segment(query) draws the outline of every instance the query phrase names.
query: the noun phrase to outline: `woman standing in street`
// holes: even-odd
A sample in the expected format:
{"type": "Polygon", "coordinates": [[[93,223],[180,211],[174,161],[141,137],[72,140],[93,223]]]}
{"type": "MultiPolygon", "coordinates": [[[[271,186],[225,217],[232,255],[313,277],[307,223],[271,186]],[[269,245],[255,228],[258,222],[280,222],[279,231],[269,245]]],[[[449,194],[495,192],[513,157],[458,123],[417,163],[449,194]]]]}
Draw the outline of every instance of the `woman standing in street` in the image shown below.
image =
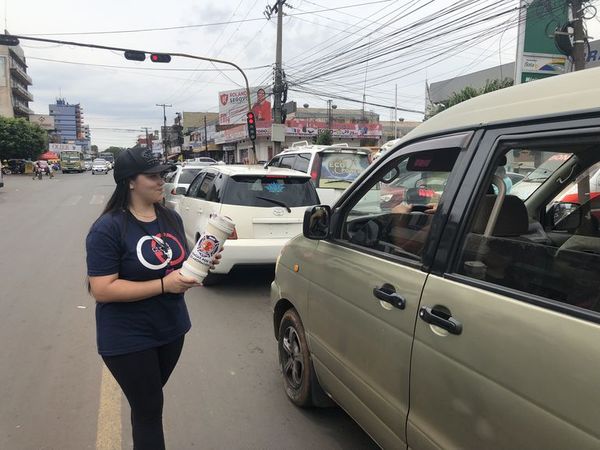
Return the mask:
{"type": "MultiPolygon", "coordinates": [[[[179,270],[188,255],[182,220],[178,214],[162,206],[164,173],[173,170],[174,166],[161,164],[151,151],[142,149],[128,149],[120,154],[115,163],[114,176],[117,186],[100,218],[93,224],[86,240],[87,264],[90,291],[96,300],[96,315],[98,352],[121,387],[131,407],[134,450],[164,450],[165,446],[162,421],[163,401],[163,389],[181,354],[185,334],[192,328],[183,293],[198,285],[193,279],[182,276],[179,270]]],[[[217,255],[213,263],[218,264],[221,255],[217,255]]]]}

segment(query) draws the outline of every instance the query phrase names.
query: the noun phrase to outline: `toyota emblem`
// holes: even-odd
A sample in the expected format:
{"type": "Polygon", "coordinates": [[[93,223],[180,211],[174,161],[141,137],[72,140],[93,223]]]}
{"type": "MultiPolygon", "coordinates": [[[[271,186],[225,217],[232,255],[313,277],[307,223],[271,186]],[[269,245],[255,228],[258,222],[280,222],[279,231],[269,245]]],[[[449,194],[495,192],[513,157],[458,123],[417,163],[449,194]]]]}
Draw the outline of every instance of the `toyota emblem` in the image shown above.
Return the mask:
{"type": "Polygon", "coordinates": [[[276,216],[280,217],[284,215],[285,211],[283,208],[276,208],[273,210],[273,214],[276,216]]]}

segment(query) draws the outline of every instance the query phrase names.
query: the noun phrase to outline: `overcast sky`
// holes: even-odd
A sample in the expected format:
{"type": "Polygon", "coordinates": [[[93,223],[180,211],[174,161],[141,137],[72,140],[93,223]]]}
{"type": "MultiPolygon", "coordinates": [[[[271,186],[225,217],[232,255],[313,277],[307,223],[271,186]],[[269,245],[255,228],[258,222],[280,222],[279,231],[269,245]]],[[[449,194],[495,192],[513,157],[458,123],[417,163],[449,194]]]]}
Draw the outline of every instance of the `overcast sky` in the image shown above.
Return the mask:
{"type": "MultiPolygon", "coordinates": [[[[13,34],[74,33],[171,27],[257,19],[240,23],[162,31],[91,35],[45,36],[61,39],[130,48],[183,52],[231,60],[246,68],[252,85],[271,83],[271,70],[270,66],[275,60],[276,20],[267,21],[262,14],[267,4],[265,0],[222,0],[218,1],[184,0],[169,3],[162,0],[105,0],[101,2],[86,2],[70,0],[37,1],[3,0],[0,14],[5,16],[7,29],[13,34]]],[[[132,146],[140,127],[160,128],[163,111],[154,104],[169,103],[174,107],[167,110],[169,124],[177,111],[218,111],[218,91],[236,88],[242,80],[237,72],[218,73],[210,63],[176,59],[169,65],[125,61],[121,53],[67,46],[22,41],[33,83],[30,88],[35,100],[30,106],[37,113],[48,114],[48,105],[61,95],[70,103],[81,103],[84,109],[84,119],[92,129],[92,142],[102,149],[111,145],[132,146]],[[98,67],[84,64],[97,64],[117,67],[98,67]],[[191,69],[211,70],[202,72],[191,69]]],[[[415,0],[380,1],[358,0],[288,0],[287,14],[300,14],[284,19],[283,60],[289,74],[294,75],[294,67],[372,32],[371,40],[410,23],[420,16],[414,15],[377,31],[391,9],[415,4],[415,0]],[[322,10],[343,7],[332,11],[322,10]]],[[[409,62],[395,77],[376,63],[356,68],[358,75],[367,79],[365,94],[368,102],[394,106],[394,86],[398,83],[399,107],[417,110],[424,110],[425,80],[436,81],[515,60],[516,29],[510,28],[503,34],[461,49],[457,54],[435,60],[411,71],[409,62]]],[[[341,77],[334,86],[318,84],[319,90],[333,89],[351,98],[362,99],[364,84],[341,77]]],[[[315,107],[326,107],[326,97],[291,92],[289,100],[315,107]]],[[[383,121],[393,117],[389,109],[366,106],[380,114],[383,121]]],[[[448,0],[438,0],[430,7],[438,10],[455,2],[448,0]]],[[[590,21],[590,35],[600,35],[600,22],[590,21]]],[[[361,108],[360,104],[334,100],[338,107],[361,108]]],[[[420,120],[420,114],[399,112],[399,117],[420,120]]]]}

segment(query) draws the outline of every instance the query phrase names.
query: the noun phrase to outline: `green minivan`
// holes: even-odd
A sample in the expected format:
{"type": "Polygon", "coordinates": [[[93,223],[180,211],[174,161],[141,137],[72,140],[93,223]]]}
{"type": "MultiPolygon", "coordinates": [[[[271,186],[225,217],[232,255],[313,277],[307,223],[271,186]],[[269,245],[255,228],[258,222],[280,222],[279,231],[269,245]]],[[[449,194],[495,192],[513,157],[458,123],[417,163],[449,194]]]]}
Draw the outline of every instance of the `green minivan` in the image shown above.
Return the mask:
{"type": "Polygon", "coordinates": [[[464,102],[424,122],[364,172],[333,206],[313,206],[306,211],[303,233],[285,246],[279,258],[271,290],[274,325],[285,392],[291,401],[301,407],[338,404],[384,449],[600,449],[600,196],[595,195],[589,179],[600,167],[600,69],[591,69],[511,87],[464,102]],[[524,167],[533,172],[538,166],[549,167],[541,177],[530,177],[528,189],[521,189],[506,176],[524,167]],[[379,198],[391,184],[401,192],[396,203],[379,198]]]}

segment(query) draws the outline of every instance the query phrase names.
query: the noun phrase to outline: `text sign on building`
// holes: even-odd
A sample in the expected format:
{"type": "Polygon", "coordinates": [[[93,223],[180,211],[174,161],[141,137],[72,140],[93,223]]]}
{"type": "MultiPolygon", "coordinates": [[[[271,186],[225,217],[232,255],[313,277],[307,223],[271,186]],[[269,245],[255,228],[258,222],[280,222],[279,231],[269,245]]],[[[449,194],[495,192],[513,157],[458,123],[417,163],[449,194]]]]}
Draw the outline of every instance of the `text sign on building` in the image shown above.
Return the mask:
{"type": "Polygon", "coordinates": [[[521,0],[520,18],[519,23],[516,65],[515,70],[515,83],[518,84],[565,73],[568,68],[567,57],[559,52],[556,46],[554,36],[555,30],[559,29],[568,22],[568,2],[561,0],[521,0]]]}
{"type": "Polygon", "coordinates": [[[45,130],[50,131],[55,129],[55,122],[53,117],[49,115],[37,114],[33,114],[29,116],[30,122],[39,126],[45,130]]]}
{"type": "Polygon", "coordinates": [[[49,146],[49,151],[57,153],[59,153],[63,151],[81,151],[82,147],[80,145],[70,144],[64,144],[50,143],[49,146]]]}

